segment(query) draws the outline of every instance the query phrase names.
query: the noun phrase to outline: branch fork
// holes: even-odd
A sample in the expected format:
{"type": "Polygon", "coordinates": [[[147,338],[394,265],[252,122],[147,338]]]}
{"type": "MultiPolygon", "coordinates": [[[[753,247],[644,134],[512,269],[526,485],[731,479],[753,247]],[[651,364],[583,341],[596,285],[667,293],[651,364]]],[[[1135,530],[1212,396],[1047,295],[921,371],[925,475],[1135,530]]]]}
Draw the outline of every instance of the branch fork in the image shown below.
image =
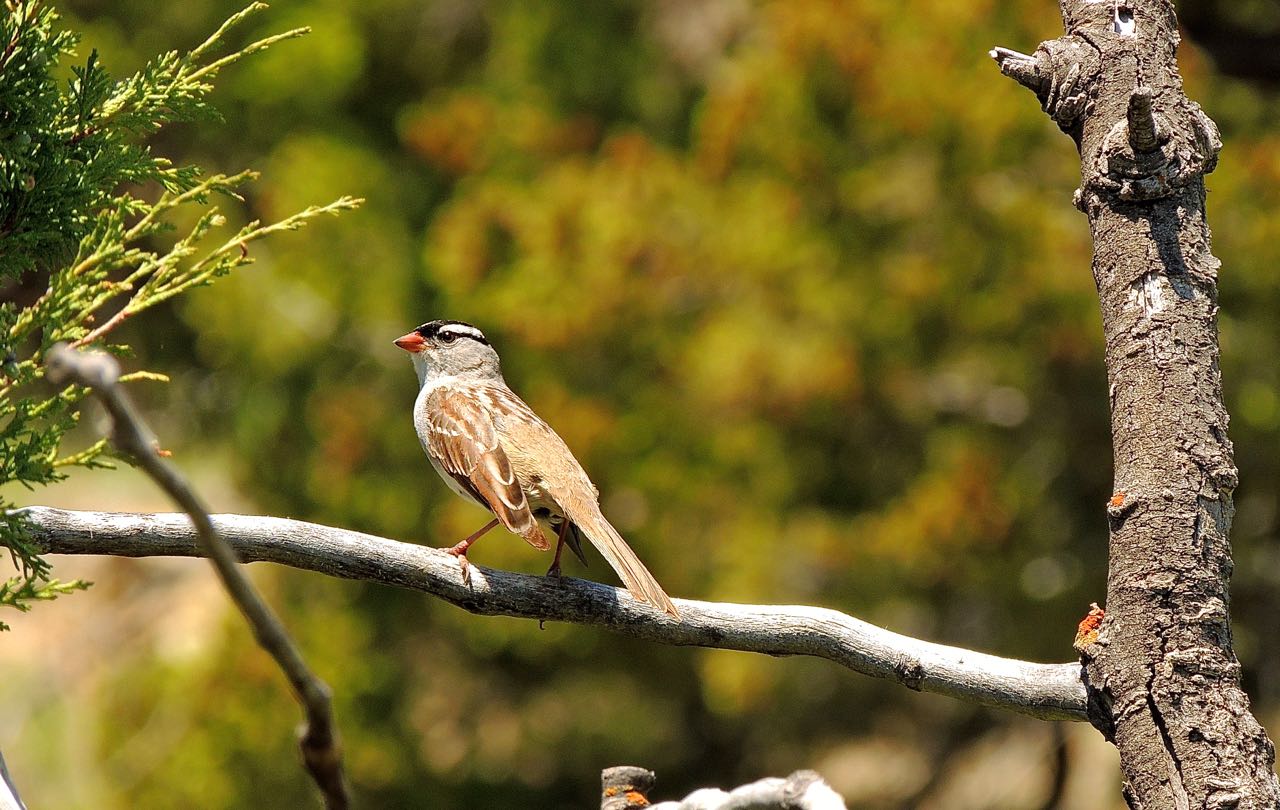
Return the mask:
{"type": "MultiPolygon", "coordinates": [[[[1171,196],[1213,170],[1222,144],[1216,125],[1195,103],[1172,94],[1164,112],[1160,108],[1160,89],[1136,82],[1122,117],[1118,117],[1101,141],[1074,202],[1083,211],[1091,195],[1128,202],[1155,200],[1171,196]],[[1187,127],[1169,119],[1170,113],[1186,120],[1187,127]]],[[[1104,66],[1101,53],[1090,38],[1072,28],[1070,33],[1058,39],[1042,42],[1033,55],[998,46],[989,52],[1003,73],[1035,93],[1051,119],[1083,149],[1083,124],[1096,113],[1096,100],[1104,66]]],[[[1121,33],[1122,38],[1132,39],[1134,35],[1121,33]]]]}

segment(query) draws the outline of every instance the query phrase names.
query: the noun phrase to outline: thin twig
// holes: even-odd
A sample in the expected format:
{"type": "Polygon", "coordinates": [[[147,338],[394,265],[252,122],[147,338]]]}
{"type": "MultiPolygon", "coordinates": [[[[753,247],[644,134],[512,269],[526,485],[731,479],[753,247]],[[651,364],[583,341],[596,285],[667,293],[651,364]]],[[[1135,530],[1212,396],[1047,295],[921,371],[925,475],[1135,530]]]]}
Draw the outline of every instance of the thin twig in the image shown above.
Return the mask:
{"type": "Polygon", "coordinates": [[[287,631],[249,581],[233,548],[220,537],[206,507],[174,466],[159,456],[153,437],[118,384],[120,369],[114,358],[104,354],[84,354],[61,344],[50,350],[47,368],[48,378],[55,383],[74,383],[89,388],[100,398],[111,417],[110,439],[119,450],[133,457],[140,467],[186,512],[203,555],[210,558],[230,596],[250,624],[258,643],[273,657],[287,677],[307,717],[299,742],[305,765],[322,792],[327,807],[333,810],[349,808],[349,797],[343,773],[341,751],[337,731],[332,720],[331,689],[310,671],[287,631]]]}
{"type": "Polygon", "coordinates": [[[82,337],[70,343],[70,348],[79,348],[87,345],[109,333],[134,314],[126,305],[106,321],[82,337]]]}
{"type": "Polygon", "coordinates": [[[1011,49],[997,46],[988,52],[989,56],[996,61],[1002,73],[1014,79],[1024,86],[1038,93],[1042,90],[1045,83],[1040,71],[1040,59],[1035,55],[1027,54],[1011,49]]]}
{"type": "Polygon", "coordinates": [[[1012,49],[996,46],[989,51],[989,56],[999,62],[1007,60],[1012,60],[1028,62],[1034,62],[1036,57],[1012,49]]]}
{"type": "Polygon", "coordinates": [[[269,5],[261,2],[253,2],[248,6],[230,17],[211,35],[207,39],[188,54],[188,59],[194,61],[216,46],[221,44],[226,33],[245,19],[253,14],[266,10],[269,5]]]}
{"type": "MultiPolygon", "coordinates": [[[[806,655],[828,659],[853,671],[898,682],[908,688],[947,695],[973,703],[997,707],[1048,720],[1085,720],[1085,690],[1077,663],[1043,664],[1014,660],[910,638],[829,609],[803,606],[742,605],[676,598],[681,622],[634,599],[621,589],[568,577],[557,579],[494,570],[472,563],[470,584],[464,582],[457,559],[442,550],[299,521],[259,516],[215,515],[214,524],[243,562],[267,561],[344,578],[375,582],[427,592],[478,615],[498,615],[599,626],[633,637],[665,644],[739,650],[779,656],[806,655]]],[[[199,556],[202,552],[184,514],[138,514],[70,511],[36,506],[15,510],[25,518],[33,542],[43,553],[129,556],[199,556]]],[[[1070,630],[1063,630],[1063,648],[1069,644],[1070,630]]]]}
{"type": "Polygon", "coordinates": [[[9,774],[2,754],[0,754],[0,810],[26,810],[26,809],[9,774]]]}

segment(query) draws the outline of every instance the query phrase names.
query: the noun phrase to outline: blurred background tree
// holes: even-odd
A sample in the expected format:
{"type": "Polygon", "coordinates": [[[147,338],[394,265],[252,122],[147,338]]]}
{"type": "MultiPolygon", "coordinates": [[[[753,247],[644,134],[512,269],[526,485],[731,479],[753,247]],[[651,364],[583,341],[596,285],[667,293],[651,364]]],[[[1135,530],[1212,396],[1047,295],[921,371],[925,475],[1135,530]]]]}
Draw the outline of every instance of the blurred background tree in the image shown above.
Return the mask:
{"type": "MultiPolygon", "coordinates": [[[[598,3],[455,0],[298,1],[263,15],[263,30],[307,23],[315,32],[301,47],[271,52],[228,75],[216,99],[229,122],[161,132],[158,149],[211,167],[261,166],[265,177],[249,191],[250,215],[268,218],[347,192],[369,199],[361,213],[258,253],[257,268],[185,299],[127,335],[144,364],[174,378],[143,403],[179,463],[198,469],[214,507],[298,517],[436,545],[453,544],[484,518],[443,488],[423,459],[409,420],[416,380],[391,339],[429,317],[475,321],[502,351],[508,380],[565,436],[601,488],[606,511],[674,596],[831,606],[907,633],[1016,657],[1068,661],[1075,624],[1105,587],[1106,502],[1111,482],[1107,397],[1085,219],[1069,205],[1078,163],[1058,133],[988,61],[991,43],[1033,45],[1061,24],[1047,0],[965,3],[702,0],[598,3]]],[[[858,807],[1121,807],[1113,754],[1089,727],[1057,728],[858,678],[819,662],[650,646],[588,629],[473,617],[413,594],[288,571],[259,570],[322,676],[334,686],[355,790],[369,807],[591,807],[600,768],[627,761],[656,769],[662,796],[815,766],[858,807]]],[[[11,769],[32,806],[87,807],[303,806],[312,799],[292,753],[293,704],[196,563],[113,561],[88,570],[95,591],[44,607],[0,642],[6,673],[0,734],[11,769]]],[[[1237,647],[1261,721],[1280,727],[1280,651],[1262,641],[1279,620],[1277,325],[1280,171],[1275,80],[1220,72],[1191,35],[1180,53],[1188,91],[1221,126],[1227,149],[1208,187],[1221,276],[1224,380],[1240,472],[1234,589],[1237,647]]],[[[226,1],[192,0],[157,13],[151,3],[74,1],[63,6],[86,41],[132,69],[153,52],[195,44],[236,6],[226,1]]],[[[126,475],[95,473],[37,497],[99,507],[145,508],[126,475]]],[[[476,547],[476,562],[534,572],[547,564],[516,539],[495,534],[476,547]]],[[[602,562],[565,573],[611,580],[602,562]]]]}

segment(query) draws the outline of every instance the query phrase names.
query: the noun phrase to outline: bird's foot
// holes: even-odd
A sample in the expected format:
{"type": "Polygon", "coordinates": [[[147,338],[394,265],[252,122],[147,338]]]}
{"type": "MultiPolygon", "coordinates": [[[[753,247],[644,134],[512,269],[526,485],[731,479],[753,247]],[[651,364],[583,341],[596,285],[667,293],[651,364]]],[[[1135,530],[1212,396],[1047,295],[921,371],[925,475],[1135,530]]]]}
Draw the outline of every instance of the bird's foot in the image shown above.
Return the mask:
{"type": "Polygon", "coordinates": [[[567,519],[564,519],[557,528],[557,543],[552,563],[546,572],[546,576],[557,580],[561,578],[561,557],[571,525],[567,519]]]}
{"type": "Polygon", "coordinates": [[[458,559],[464,585],[470,588],[471,582],[471,577],[470,564],[466,555],[469,544],[465,541],[445,550],[450,554],[454,556],[458,559]]]}
{"type": "Polygon", "coordinates": [[[470,565],[466,555],[467,551],[478,539],[497,525],[499,521],[495,518],[468,537],[446,550],[450,554],[458,558],[464,583],[468,588],[471,584],[471,578],[470,565]]]}

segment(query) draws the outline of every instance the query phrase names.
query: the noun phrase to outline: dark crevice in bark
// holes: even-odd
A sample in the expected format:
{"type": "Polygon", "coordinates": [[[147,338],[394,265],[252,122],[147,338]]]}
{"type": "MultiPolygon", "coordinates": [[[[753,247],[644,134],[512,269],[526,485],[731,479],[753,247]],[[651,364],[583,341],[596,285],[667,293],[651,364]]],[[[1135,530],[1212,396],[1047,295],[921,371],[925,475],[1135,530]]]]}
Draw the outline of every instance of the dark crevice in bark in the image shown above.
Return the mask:
{"type": "Polygon", "coordinates": [[[1160,657],[1151,668],[1146,690],[1146,702],[1148,710],[1172,765],[1169,782],[1178,810],[1188,807],[1187,793],[1183,781],[1183,766],[1167,722],[1155,696],[1157,688],[1156,677],[1157,670],[1165,661],[1166,645],[1163,636],[1161,640],[1160,657]]]}
{"type": "Polygon", "coordinates": [[[1098,730],[1108,742],[1114,742],[1114,715],[1113,711],[1114,697],[1109,688],[1104,685],[1095,685],[1091,680],[1088,664],[1089,656],[1085,653],[1085,664],[1082,668],[1082,680],[1085,685],[1087,692],[1086,715],[1091,725],[1098,730]]]}
{"type": "MultiPolygon", "coordinates": [[[[1166,750],[1171,760],[1175,773],[1180,783],[1182,776],[1182,765],[1162,713],[1153,695],[1149,691],[1147,695],[1147,704],[1155,725],[1160,734],[1166,750]]],[[[1149,689],[1154,688],[1154,674],[1148,686],[1149,689]]]]}

